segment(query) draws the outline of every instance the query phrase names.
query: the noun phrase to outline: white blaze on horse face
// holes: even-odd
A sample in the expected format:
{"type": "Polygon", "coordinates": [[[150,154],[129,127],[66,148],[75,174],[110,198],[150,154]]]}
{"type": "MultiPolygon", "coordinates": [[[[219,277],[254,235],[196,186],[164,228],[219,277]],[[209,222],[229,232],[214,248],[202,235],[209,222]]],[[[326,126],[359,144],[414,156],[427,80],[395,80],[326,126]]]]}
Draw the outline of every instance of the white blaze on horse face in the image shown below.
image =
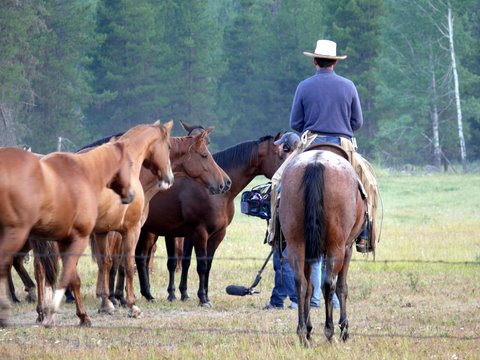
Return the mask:
{"type": "Polygon", "coordinates": [[[158,189],[162,190],[166,190],[170,188],[173,184],[174,177],[173,172],[171,167],[170,158],[168,161],[168,169],[169,167],[168,174],[167,173],[166,177],[172,180],[169,182],[167,182],[163,180],[157,182],[157,185],[158,189]]]}
{"type": "Polygon", "coordinates": [[[55,292],[55,294],[53,300],[53,308],[54,312],[58,311],[59,308],[62,300],[65,293],[65,288],[61,289],[57,289],[55,292]]]}

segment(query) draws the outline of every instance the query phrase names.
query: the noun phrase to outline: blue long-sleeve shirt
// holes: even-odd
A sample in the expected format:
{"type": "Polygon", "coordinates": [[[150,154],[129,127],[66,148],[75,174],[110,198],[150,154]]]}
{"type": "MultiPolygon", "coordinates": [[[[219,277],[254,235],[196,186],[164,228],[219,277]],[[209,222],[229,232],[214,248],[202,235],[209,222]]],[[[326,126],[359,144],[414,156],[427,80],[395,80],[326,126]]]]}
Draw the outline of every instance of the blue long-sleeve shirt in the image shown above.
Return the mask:
{"type": "Polygon", "coordinates": [[[359,129],[363,124],[363,117],[357,89],[352,81],[338,75],[331,69],[322,68],[317,70],[316,74],[300,82],[297,88],[293,101],[290,118],[290,124],[292,128],[300,133],[308,130],[326,135],[347,137],[348,138],[353,138],[353,132],[359,129]]]}

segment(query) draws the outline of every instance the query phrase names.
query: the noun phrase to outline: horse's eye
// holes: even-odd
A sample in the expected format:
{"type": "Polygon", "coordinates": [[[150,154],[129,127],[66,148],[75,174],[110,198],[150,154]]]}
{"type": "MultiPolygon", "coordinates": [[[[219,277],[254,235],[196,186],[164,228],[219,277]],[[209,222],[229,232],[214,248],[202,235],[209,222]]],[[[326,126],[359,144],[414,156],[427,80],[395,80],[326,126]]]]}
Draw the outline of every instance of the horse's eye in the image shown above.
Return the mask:
{"type": "Polygon", "coordinates": [[[203,154],[200,156],[204,159],[207,159],[208,158],[208,154],[203,154]]]}

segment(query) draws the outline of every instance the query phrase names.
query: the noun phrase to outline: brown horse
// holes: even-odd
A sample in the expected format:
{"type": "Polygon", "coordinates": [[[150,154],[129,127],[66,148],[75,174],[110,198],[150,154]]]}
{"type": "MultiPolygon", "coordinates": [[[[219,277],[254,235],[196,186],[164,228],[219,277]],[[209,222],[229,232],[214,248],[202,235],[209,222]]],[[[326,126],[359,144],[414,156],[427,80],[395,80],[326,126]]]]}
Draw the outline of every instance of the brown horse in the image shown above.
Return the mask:
{"type": "MultiPolygon", "coordinates": [[[[109,249],[109,243],[115,239],[115,235],[107,236],[108,230],[113,230],[121,234],[123,241],[121,245],[121,253],[115,253],[123,256],[123,261],[126,261],[127,291],[127,303],[130,309],[130,316],[136,317],[140,316],[140,310],[134,303],[133,285],[134,267],[134,252],[141,226],[148,215],[148,202],[158,192],[154,184],[155,178],[143,167],[140,171],[140,179],[138,191],[144,195],[145,201],[133,210],[129,208],[126,213],[121,219],[123,224],[111,217],[112,208],[105,216],[100,216],[95,229],[96,235],[93,247],[99,268],[99,274],[97,284],[97,295],[101,296],[102,302],[99,311],[110,313],[114,312],[114,307],[109,298],[109,274],[113,264],[112,255],[113,249],[109,249]]],[[[217,165],[208,149],[208,136],[213,128],[209,128],[198,133],[194,136],[176,137],[171,137],[170,162],[177,178],[187,177],[203,188],[207,188],[212,195],[230,190],[231,181],[222,169],[217,165]]]]}
{"type": "MultiPolygon", "coordinates": [[[[78,260],[88,244],[89,237],[95,225],[98,212],[98,200],[103,189],[108,185],[127,202],[133,198],[133,191],[130,186],[131,172],[131,160],[125,145],[120,142],[110,142],[85,154],[59,153],[52,153],[41,158],[24,150],[13,148],[0,148],[0,325],[4,326],[8,322],[10,305],[6,294],[7,276],[13,257],[24,245],[29,237],[34,241],[54,240],[58,242],[62,255],[63,267],[59,284],[52,301],[47,307],[47,316],[44,322],[47,326],[53,324],[55,311],[57,311],[66,288],[70,283],[79,288],[80,282],[76,266],[78,260]]],[[[120,202],[116,194],[116,202],[120,202]]]]}
{"type": "MultiPolygon", "coordinates": [[[[198,293],[201,306],[212,306],[208,297],[208,281],[214,255],[216,250],[226,234],[227,227],[232,221],[234,214],[234,199],[250,182],[255,176],[262,175],[270,178],[284,161],[284,155],[278,147],[273,144],[275,139],[270,135],[253,141],[247,141],[236,145],[215,154],[214,159],[226,172],[232,180],[232,187],[229,192],[221,195],[211,196],[196,182],[188,178],[180,178],[169,191],[157,194],[150,202],[150,211],[147,220],[143,226],[136,252],[137,271],[140,277],[141,294],[149,300],[154,299],[150,291],[148,277],[148,259],[152,244],[147,240],[152,237],[149,233],[165,237],[168,255],[167,265],[169,270],[168,300],[175,300],[174,274],[177,262],[174,249],[175,237],[188,237],[193,241],[197,258],[197,270],[200,279],[198,293]]],[[[186,281],[190,260],[191,250],[182,264],[182,281],[180,286],[181,294],[183,300],[188,298],[186,281]]]]}
{"type": "MultiPolygon", "coordinates": [[[[135,199],[127,206],[118,203],[115,199],[113,192],[108,189],[102,190],[98,203],[98,214],[94,230],[96,241],[96,246],[93,251],[103,261],[104,248],[106,247],[106,234],[110,231],[120,231],[123,237],[125,252],[133,256],[141,224],[141,220],[146,202],[142,186],[140,182],[140,172],[143,164],[148,168],[148,172],[152,175],[152,191],[157,191],[169,188],[173,182],[173,173],[170,165],[169,150],[171,144],[170,137],[170,132],[173,125],[173,120],[162,126],[159,120],[152,124],[143,124],[135,126],[119,137],[117,141],[124,144],[132,159],[131,184],[136,194],[135,199]]],[[[81,319],[88,319],[88,316],[84,310],[83,301],[76,287],[72,286],[77,306],[77,315],[81,319]]],[[[130,316],[139,316],[140,310],[135,306],[133,288],[130,282],[127,287],[129,299],[130,316]]],[[[43,298],[42,287],[38,286],[38,303],[39,320],[42,319],[43,298]]],[[[93,146],[87,146],[81,151],[91,152],[97,148],[93,146]]],[[[134,264],[133,259],[129,262],[127,257],[128,266],[132,268],[132,274],[134,264]]]]}
{"type": "Polygon", "coordinates": [[[347,160],[331,151],[317,150],[309,150],[298,155],[287,164],[283,174],[279,215],[281,227],[288,247],[288,260],[295,274],[295,283],[298,301],[298,323],[297,332],[303,345],[310,346],[312,326],[310,318],[310,302],[312,294],[311,273],[311,262],[325,255],[326,269],[326,279],[322,286],[322,290],[325,301],[326,318],[324,332],[329,341],[334,334],[333,317],[333,297],[336,292],[340,302],[340,320],[341,338],[345,341],[348,337],[348,323],[346,310],[347,290],[347,274],[352,253],[352,245],[364,226],[366,214],[366,204],[360,192],[358,178],[353,168],[347,160]]]}

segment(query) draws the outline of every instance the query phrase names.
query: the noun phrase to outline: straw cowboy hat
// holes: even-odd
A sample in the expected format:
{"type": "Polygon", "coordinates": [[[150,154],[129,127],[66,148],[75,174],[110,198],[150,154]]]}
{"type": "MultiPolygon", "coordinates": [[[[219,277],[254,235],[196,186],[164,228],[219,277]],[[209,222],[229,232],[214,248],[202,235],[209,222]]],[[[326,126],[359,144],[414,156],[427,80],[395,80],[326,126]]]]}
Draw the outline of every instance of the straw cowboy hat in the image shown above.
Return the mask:
{"type": "Polygon", "coordinates": [[[340,56],[336,56],[336,48],[337,44],[335,42],[328,40],[318,40],[314,53],[308,52],[303,52],[304,55],[317,58],[321,58],[339,60],[343,60],[347,57],[346,55],[340,56]]]}

